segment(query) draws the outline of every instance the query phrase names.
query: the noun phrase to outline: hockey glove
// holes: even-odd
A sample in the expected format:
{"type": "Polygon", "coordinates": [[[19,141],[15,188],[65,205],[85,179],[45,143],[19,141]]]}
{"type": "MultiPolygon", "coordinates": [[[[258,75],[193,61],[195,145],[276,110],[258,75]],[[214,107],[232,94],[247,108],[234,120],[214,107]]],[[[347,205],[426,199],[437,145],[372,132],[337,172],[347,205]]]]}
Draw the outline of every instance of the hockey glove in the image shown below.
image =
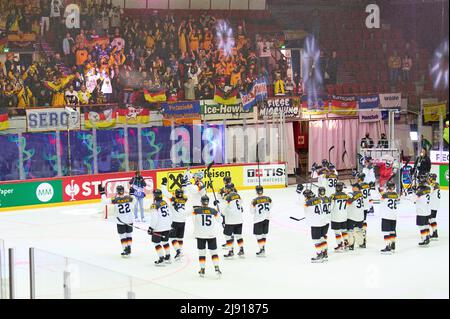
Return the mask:
{"type": "Polygon", "coordinates": [[[154,228],[149,227],[148,229],[148,233],[149,235],[153,235],[154,230],[152,229],[154,228]]]}
{"type": "Polygon", "coordinates": [[[162,185],[166,186],[168,181],[168,180],[165,176],[162,180],[162,185]]]}
{"type": "Polygon", "coordinates": [[[353,177],[357,177],[358,173],[359,174],[357,170],[352,170],[352,175],[353,177]]]}
{"type": "Polygon", "coordinates": [[[215,200],[213,204],[215,205],[213,206],[218,206],[219,202],[218,200],[215,200]]]}
{"type": "Polygon", "coordinates": [[[132,187],[130,187],[129,194],[132,195],[135,193],[135,189],[132,187]]]}
{"type": "Polygon", "coordinates": [[[298,184],[297,186],[297,190],[296,190],[298,194],[301,194],[304,188],[303,184],[298,184]]]}
{"type": "Polygon", "coordinates": [[[369,185],[372,190],[375,190],[375,183],[374,182],[370,182],[369,185]]]}
{"type": "Polygon", "coordinates": [[[105,189],[102,185],[98,185],[98,193],[99,191],[100,195],[104,195],[105,193],[105,189]]]}

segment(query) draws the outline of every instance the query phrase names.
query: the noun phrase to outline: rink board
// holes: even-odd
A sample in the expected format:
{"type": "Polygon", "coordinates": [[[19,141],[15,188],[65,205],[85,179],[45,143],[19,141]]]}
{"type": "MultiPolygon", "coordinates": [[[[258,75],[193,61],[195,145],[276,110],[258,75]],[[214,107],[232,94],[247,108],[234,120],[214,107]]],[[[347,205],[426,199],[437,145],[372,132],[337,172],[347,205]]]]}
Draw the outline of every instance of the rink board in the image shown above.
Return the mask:
{"type": "MultiPolygon", "coordinates": [[[[26,181],[0,182],[0,212],[36,208],[40,208],[100,202],[100,196],[97,186],[101,185],[105,187],[107,194],[112,194],[118,185],[123,185],[127,192],[130,187],[129,183],[135,172],[120,172],[91,175],[72,176],[59,178],[37,179],[26,181]]],[[[233,182],[238,190],[246,190],[253,189],[260,183],[266,188],[283,188],[287,186],[286,163],[262,163],[258,164],[238,164],[214,165],[208,174],[205,166],[191,167],[191,174],[202,170],[205,174],[204,182],[208,188],[208,192],[217,191],[223,186],[223,178],[227,176],[231,177],[233,182]]],[[[186,170],[185,168],[150,170],[141,172],[146,182],[145,193],[150,196],[153,190],[161,186],[162,179],[166,177],[169,183],[168,187],[171,192],[181,186],[181,180],[186,170]]]]}

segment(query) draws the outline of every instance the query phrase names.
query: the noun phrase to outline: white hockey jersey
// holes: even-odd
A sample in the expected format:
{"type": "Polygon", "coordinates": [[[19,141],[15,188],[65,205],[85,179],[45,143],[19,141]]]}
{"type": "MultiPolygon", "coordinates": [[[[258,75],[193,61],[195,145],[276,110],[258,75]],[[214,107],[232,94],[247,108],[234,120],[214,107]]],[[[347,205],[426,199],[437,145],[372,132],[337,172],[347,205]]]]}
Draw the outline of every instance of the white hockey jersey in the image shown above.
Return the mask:
{"type": "Polygon", "coordinates": [[[330,198],[331,202],[332,202],[331,215],[331,221],[334,222],[340,223],[341,222],[346,222],[347,220],[347,202],[349,198],[349,197],[346,193],[342,192],[337,192],[333,194],[332,194],[330,198]]]}
{"type": "Polygon", "coordinates": [[[161,189],[161,190],[163,194],[169,201],[171,205],[171,216],[172,222],[183,223],[185,223],[187,215],[187,210],[186,205],[188,201],[187,197],[183,196],[183,198],[179,198],[175,196],[174,196],[167,190],[167,186],[163,185],[162,184],[161,189]]]}
{"type": "Polygon", "coordinates": [[[416,192],[415,196],[416,210],[416,214],[419,216],[430,216],[431,214],[431,208],[430,204],[431,200],[431,188],[428,186],[420,186],[416,192]]]}
{"type": "Polygon", "coordinates": [[[370,205],[372,201],[371,196],[371,188],[369,184],[365,182],[363,182],[359,185],[361,185],[361,192],[363,195],[364,205],[364,209],[367,210],[370,208],[370,205]]]}
{"type": "Polygon", "coordinates": [[[360,222],[364,220],[364,200],[362,192],[358,191],[357,192],[353,192],[349,194],[349,198],[347,208],[347,218],[350,220],[357,221],[355,222],[360,222]]]}
{"type": "Polygon", "coordinates": [[[362,169],[362,173],[366,174],[365,175],[364,181],[365,183],[369,183],[373,182],[374,183],[376,182],[376,178],[375,174],[374,169],[371,165],[370,167],[365,167],[362,169]]]}
{"type": "Polygon", "coordinates": [[[399,195],[395,192],[383,192],[381,193],[380,204],[381,216],[383,219],[392,220],[397,220],[398,204],[400,200],[399,195]]]}
{"type": "Polygon", "coordinates": [[[102,200],[102,204],[107,205],[114,205],[114,216],[115,214],[117,224],[123,225],[128,224],[133,224],[133,219],[132,208],[131,204],[133,201],[133,197],[128,195],[116,196],[109,199],[104,193],[101,197],[102,200]]]}
{"type": "Polygon", "coordinates": [[[323,211],[323,204],[322,199],[318,197],[315,197],[305,201],[305,216],[308,223],[311,227],[321,227],[325,226],[328,222],[327,221],[326,212],[323,211]]]}
{"type": "Polygon", "coordinates": [[[196,207],[193,212],[194,234],[195,238],[205,239],[209,239],[216,238],[217,234],[217,225],[219,222],[220,217],[218,213],[214,208],[204,207],[196,207]]]}
{"type": "Polygon", "coordinates": [[[221,212],[225,217],[225,221],[227,225],[235,225],[243,223],[243,206],[241,198],[239,194],[235,193],[231,193],[226,196],[224,200],[221,204],[221,212]]]}
{"type": "Polygon", "coordinates": [[[254,216],[254,222],[255,224],[269,219],[272,207],[272,200],[270,197],[264,196],[259,196],[252,201],[252,205],[251,212],[254,216]]]}
{"type": "Polygon", "coordinates": [[[439,210],[440,204],[441,194],[440,187],[439,183],[435,183],[431,184],[431,199],[430,197],[431,210],[439,210]]]}
{"type": "Polygon", "coordinates": [[[171,219],[169,206],[166,201],[162,200],[161,201],[157,201],[153,203],[150,209],[151,210],[150,219],[150,227],[156,232],[162,232],[171,230],[172,219],[171,219]]]}

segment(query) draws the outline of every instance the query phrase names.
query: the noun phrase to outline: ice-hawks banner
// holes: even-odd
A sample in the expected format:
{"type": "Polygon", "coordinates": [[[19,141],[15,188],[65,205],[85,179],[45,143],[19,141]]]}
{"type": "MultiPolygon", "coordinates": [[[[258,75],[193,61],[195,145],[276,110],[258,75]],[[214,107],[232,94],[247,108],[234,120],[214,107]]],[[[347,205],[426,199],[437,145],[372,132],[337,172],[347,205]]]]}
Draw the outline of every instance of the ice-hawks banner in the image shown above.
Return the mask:
{"type": "Polygon", "coordinates": [[[424,120],[425,123],[430,122],[435,122],[439,121],[440,115],[445,119],[446,115],[447,102],[445,101],[446,102],[442,102],[434,104],[425,104],[423,108],[424,120]]]}
{"type": "Polygon", "coordinates": [[[145,124],[150,122],[150,113],[149,109],[145,109],[141,107],[128,106],[127,108],[123,109],[118,109],[116,110],[118,123],[135,125],[136,124],[145,124]]]}
{"type": "Polygon", "coordinates": [[[284,114],[285,118],[295,118],[299,117],[300,113],[300,106],[298,102],[295,106],[292,98],[285,98],[279,97],[281,98],[271,98],[266,101],[259,107],[258,111],[258,115],[260,119],[269,118],[275,116],[279,116],[280,114],[284,114]]]}
{"type": "Polygon", "coordinates": [[[355,96],[346,96],[332,95],[330,99],[330,112],[341,116],[356,116],[357,105],[355,96]]]}
{"type": "Polygon", "coordinates": [[[240,92],[240,95],[242,102],[244,110],[249,110],[257,104],[258,102],[263,101],[267,98],[268,93],[267,92],[267,87],[266,83],[263,79],[259,79],[254,82],[252,87],[247,93],[243,92],[240,92]]]}
{"type": "Polygon", "coordinates": [[[219,104],[229,105],[233,105],[237,104],[238,89],[229,87],[230,86],[220,87],[216,86],[215,89],[214,97],[214,101],[219,104]]]}
{"type": "Polygon", "coordinates": [[[247,114],[253,112],[253,107],[249,110],[244,110],[242,104],[231,105],[213,104],[204,104],[201,108],[201,114],[208,115],[234,115],[237,117],[241,114],[247,114]]]}
{"type": "Polygon", "coordinates": [[[368,122],[376,122],[381,120],[381,113],[379,109],[380,100],[379,99],[379,95],[370,95],[366,96],[358,96],[358,106],[360,111],[359,114],[359,120],[361,123],[368,122]]]}
{"type": "Polygon", "coordinates": [[[84,115],[85,119],[85,128],[89,129],[94,127],[97,128],[110,128],[115,126],[116,122],[117,113],[112,106],[94,106],[89,109],[85,111],[84,115]]]}

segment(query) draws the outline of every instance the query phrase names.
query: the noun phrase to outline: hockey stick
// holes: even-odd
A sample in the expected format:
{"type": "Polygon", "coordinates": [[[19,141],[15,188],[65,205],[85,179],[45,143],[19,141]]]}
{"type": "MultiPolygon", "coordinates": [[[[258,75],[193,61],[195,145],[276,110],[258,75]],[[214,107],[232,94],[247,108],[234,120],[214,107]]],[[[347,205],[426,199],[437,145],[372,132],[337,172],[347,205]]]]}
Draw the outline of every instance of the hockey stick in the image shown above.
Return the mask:
{"type": "Polygon", "coordinates": [[[257,163],[258,179],[258,185],[261,186],[261,179],[260,168],[259,151],[259,141],[256,146],[256,155],[257,163]]]}
{"type": "Polygon", "coordinates": [[[329,164],[331,161],[331,151],[335,148],[334,145],[330,147],[328,151],[328,156],[329,154],[328,159],[329,164]]]}
{"type": "Polygon", "coordinates": [[[210,181],[210,186],[213,192],[214,197],[216,205],[215,205],[219,213],[222,215],[220,208],[217,202],[218,202],[217,199],[213,184],[213,182],[210,174],[209,173],[210,170],[214,163],[214,161],[212,161],[207,167],[206,171],[208,175],[208,177],[210,181]]]}
{"type": "MultiPolygon", "coordinates": [[[[346,165],[347,163],[345,161],[345,155],[349,155],[348,154],[346,150],[346,143],[344,139],[343,142],[344,151],[342,155],[342,161],[344,164],[347,170],[349,170],[348,165],[346,165]]],[[[350,183],[353,184],[353,181],[351,177],[350,179],[350,183]]]]}
{"type": "Polygon", "coordinates": [[[301,221],[305,219],[307,217],[300,218],[300,219],[290,216],[290,219],[292,219],[296,221],[301,221]]]}
{"type": "MultiPolygon", "coordinates": [[[[137,226],[136,226],[133,224],[128,224],[124,222],[118,217],[116,217],[118,221],[127,226],[140,230],[144,231],[148,233],[148,229],[141,228],[137,226]]],[[[154,233],[151,235],[154,235],[158,237],[164,237],[160,234],[158,233],[154,233]]]]}

